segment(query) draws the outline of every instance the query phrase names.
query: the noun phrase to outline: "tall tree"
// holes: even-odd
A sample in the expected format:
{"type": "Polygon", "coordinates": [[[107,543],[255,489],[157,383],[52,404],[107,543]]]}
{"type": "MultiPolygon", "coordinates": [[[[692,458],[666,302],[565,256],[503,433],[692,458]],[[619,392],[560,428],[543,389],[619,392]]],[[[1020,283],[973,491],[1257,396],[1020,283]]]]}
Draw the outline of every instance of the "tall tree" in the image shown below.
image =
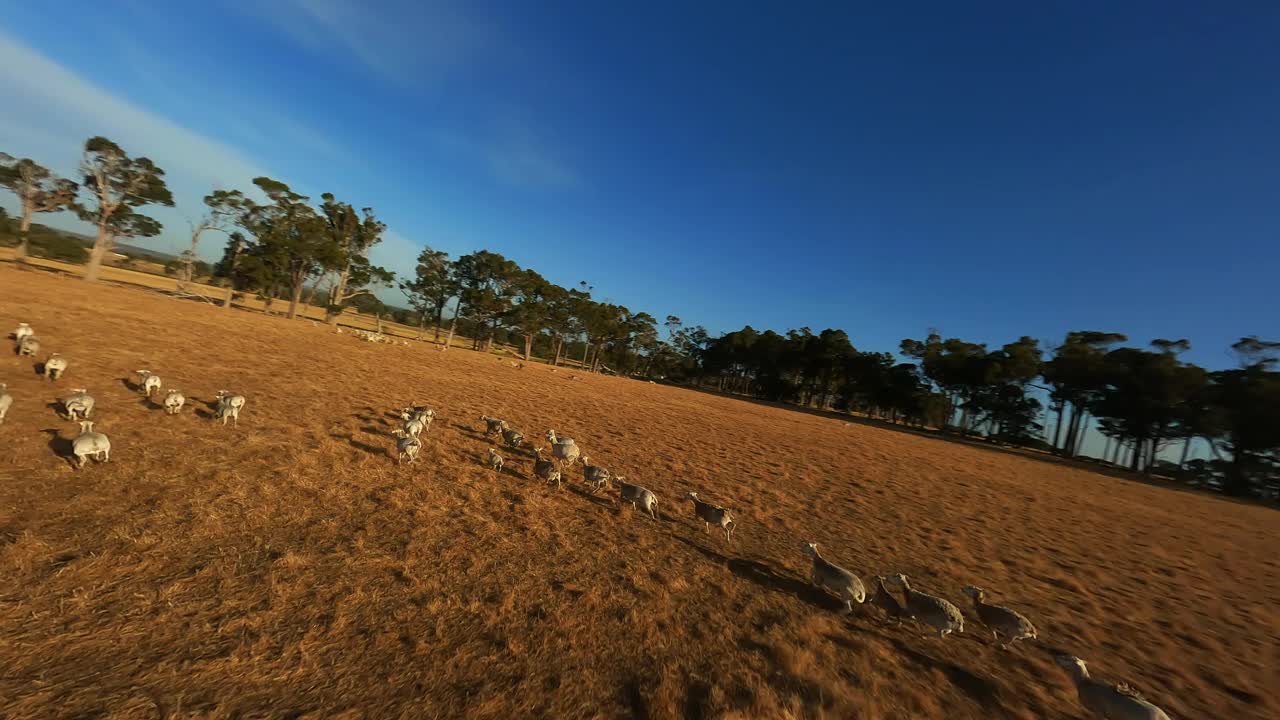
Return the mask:
{"type": "Polygon", "coordinates": [[[215,190],[204,197],[203,201],[207,208],[205,215],[198,221],[191,224],[191,236],[190,247],[181,254],[181,269],[177,283],[179,292],[186,292],[192,280],[194,263],[198,260],[198,247],[203,234],[210,232],[220,232],[229,235],[245,209],[246,199],[239,191],[215,190]]]}
{"type": "MultiPolygon", "coordinates": [[[[1063,424],[1064,413],[1069,409],[1071,413],[1066,423],[1066,436],[1059,452],[1066,456],[1073,456],[1079,444],[1084,414],[1092,402],[1096,401],[1106,381],[1108,349],[1117,343],[1126,341],[1127,337],[1121,334],[1095,331],[1074,331],[1068,333],[1064,342],[1056,349],[1054,357],[1044,364],[1042,375],[1051,388],[1050,397],[1057,412],[1059,431],[1063,424]]],[[[1053,444],[1057,446],[1058,430],[1053,444]]]]}
{"type": "Polygon", "coordinates": [[[434,318],[435,341],[439,343],[444,311],[449,300],[459,292],[447,253],[425,246],[417,259],[414,278],[399,282],[399,286],[413,308],[421,314],[425,326],[425,318],[434,318]]]}
{"type": "Polygon", "coordinates": [[[321,209],[329,237],[334,246],[328,269],[337,277],[331,286],[326,319],[329,324],[336,324],[345,303],[355,297],[371,293],[370,285],[387,286],[393,281],[392,272],[371,264],[367,256],[372,247],[380,243],[386,228],[385,224],[377,220],[372,208],[363,208],[359,216],[350,204],[337,201],[332,193],[324,193],[321,209]]]}
{"type": "Polygon", "coordinates": [[[97,279],[103,259],[113,246],[115,238],[151,237],[160,233],[162,224],[135,209],[149,205],[174,206],[172,195],[165,182],[163,170],[146,157],[131,158],[119,145],[104,137],[96,136],[86,141],[81,166],[84,178],[82,186],[88,197],[88,206],[76,206],[81,218],[96,225],[97,233],[83,279],[91,282],[97,279]]]}
{"type": "Polygon", "coordinates": [[[483,250],[458,258],[455,264],[456,276],[460,286],[460,301],[467,309],[470,316],[478,325],[475,341],[476,349],[491,347],[499,319],[509,310],[513,297],[513,283],[519,272],[518,265],[499,254],[483,250]]]}
{"type": "Polygon", "coordinates": [[[25,264],[29,249],[28,233],[35,213],[50,213],[73,208],[79,188],[75,182],[57,177],[51,171],[29,159],[16,159],[0,151],[0,185],[14,193],[19,200],[18,236],[19,240],[15,253],[15,262],[25,264]]]}
{"type": "Polygon", "coordinates": [[[548,301],[552,285],[535,271],[526,269],[517,274],[512,283],[514,294],[513,304],[507,314],[507,319],[520,333],[524,341],[524,361],[530,361],[534,338],[549,327],[551,308],[548,301]]]}
{"type": "Polygon", "coordinates": [[[1213,373],[1210,394],[1216,418],[1221,428],[1220,436],[1215,442],[1215,451],[1228,457],[1225,463],[1225,491],[1234,495],[1256,494],[1264,484],[1280,490],[1280,373],[1273,369],[1280,361],[1280,343],[1263,341],[1249,336],[1231,346],[1240,359],[1241,367],[1213,373]]]}
{"type": "Polygon", "coordinates": [[[242,225],[257,238],[254,256],[261,267],[269,267],[281,274],[290,291],[290,303],[287,318],[295,318],[305,284],[316,278],[325,267],[332,267],[337,264],[337,248],[326,233],[324,222],[308,202],[308,198],[291,190],[287,184],[267,177],[258,177],[253,182],[270,201],[264,204],[251,203],[247,208],[242,225]]]}
{"type": "Polygon", "coordinates": [[[223,256],[213,267],[212,277],[225,280],[226,284],[226,294],[222,307],[229,310],[231,308],[234,294],[237,290],[243,290],[248,285],[240,261],[249,246],[249,242],[241,232],[233,231],[229,233],[223,256]]]}

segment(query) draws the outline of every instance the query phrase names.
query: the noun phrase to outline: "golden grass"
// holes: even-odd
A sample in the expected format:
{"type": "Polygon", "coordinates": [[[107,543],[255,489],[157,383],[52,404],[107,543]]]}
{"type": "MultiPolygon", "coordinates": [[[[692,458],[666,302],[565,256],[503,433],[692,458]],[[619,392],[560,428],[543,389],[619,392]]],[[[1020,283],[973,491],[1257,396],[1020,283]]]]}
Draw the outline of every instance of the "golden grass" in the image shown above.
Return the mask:
{"type": "Polygon", "coordinates": [[[51,387],[14,355],[0,362],[0,377],[17,399],[0,438],[0,718],[290,717],[1083,718],[1069,680],[1052,662],[1052,649],[1078,653],[1100,676],[1128,680],[1179,718],[1276,718],[1280,579],[1277,511],[1115,479],[1015,455],[679,389],[532,365],[520,371],[481,353],[371,344],[301,322],[0,266],[0,324],[33,323],[45,346],[71,360],[66,379],[51,387]],[[828,557],[864,575],[906,572],[920,588],[961,600],[960,586],[976,583],[1036,621],[1043,640],[1005,653],[994,647],[970,613],[967,634],[939,641],[910,626],[888,628],[868,610],[841,617],[834,599],[808,588],[805,540],[818,541],[828,557]],[[653,489],[663,501],[659,522],[571,488],[558,493],[529,479],[531,456],[504,452],[512,471],[497,477],[482,467],[481,413],[504,416],[532,436],[552,427],[577,439],[593,460],[653,489]],[[96,395],[98,428],[113,438],[112,462],[74,471],[62,456],[73,428],[45,405],[77,385],[96,395]],[[416,466],[395,465],[389,411],[411,402],[431,404],[440,413],[416,466]],[[123,381],[144,366],[193,399],[184,414],[170,418],[123,381]],[[735,509],[740,524],[731,547],[693,521],[685,490],[735,509]],[[249,397],[238,429],[213,424],[207,404],[221,387],[249,397]]]}

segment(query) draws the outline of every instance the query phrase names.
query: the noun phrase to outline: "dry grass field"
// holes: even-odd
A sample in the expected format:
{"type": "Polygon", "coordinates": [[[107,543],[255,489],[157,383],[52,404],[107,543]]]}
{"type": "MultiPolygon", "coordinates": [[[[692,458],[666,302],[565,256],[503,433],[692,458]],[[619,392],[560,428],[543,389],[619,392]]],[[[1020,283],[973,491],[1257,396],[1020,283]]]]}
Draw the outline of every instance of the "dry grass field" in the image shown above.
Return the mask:
{"type": "Polygon", "coordinates": [[[0,430],[0,717],[7,718],[962,718],[1084,718],[1070,680],[1051,660],[1056,650],[1088,659],[1096,677],[1129,681],[1177,718],[1265,719],[1280,716],[1280,514],[1270,509],[1118,479],[1002,452],[691,391],[531,364],[522,370],[478,353],[364,343],[325,327],[38,272],[0,265],[0,330],[25,320],[72,365],[56,385],[35,376],[30,360],[0,355],[0,377],[17,400],[0,430]],[[531,455],[506,452],[509,471],[498,476],[482,467],[481,413],[502,416],[533,436],[552,428],[577,439],[594,461],[653,489],[663,501],[657,522],[573,485],[558,492],[528,478],[531,455]],[[912,625],[889,626],[867,606],[842,616],[835,599],[810,588],[803,541],[817,541],[828,558],[864,575],[905,572],[921,590],[948,596],[966,611],[966,633],[941,640],[912,625]],[[65,458],[74,429],[48,405],[71,387],[88,387],[98,400],[97,427],[113,440],[112,461],[75,471],[65,458]],[[1005,652],[992,645],[959,590],[972,582],[1037,622],[1042,639],[1005,652]],[[417,465],[396,466],[390,412],[413,401],[438,410],[417,465]],[[137,368],[150,368],[190,398],[187,411],[172,418],[128,385],[137,368]],[[692,521],[688,489],[735,510],[739,523],[732,545],[692,521]],[[248,396],[238,428],[214,424],[207,404],[222,387],[248,396]]]}

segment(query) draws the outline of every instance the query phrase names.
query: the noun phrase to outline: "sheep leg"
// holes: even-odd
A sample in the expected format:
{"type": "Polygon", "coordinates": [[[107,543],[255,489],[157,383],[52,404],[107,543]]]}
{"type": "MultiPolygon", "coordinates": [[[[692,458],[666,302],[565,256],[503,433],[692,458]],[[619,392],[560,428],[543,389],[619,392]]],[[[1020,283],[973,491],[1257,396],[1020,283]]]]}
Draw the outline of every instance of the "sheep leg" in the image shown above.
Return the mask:
{"type": "Polygon", "coordinates": [[[86,462],[86,455],[76,455],[78,462],[76,468],[78,469],[83,467],[86,462]]]}

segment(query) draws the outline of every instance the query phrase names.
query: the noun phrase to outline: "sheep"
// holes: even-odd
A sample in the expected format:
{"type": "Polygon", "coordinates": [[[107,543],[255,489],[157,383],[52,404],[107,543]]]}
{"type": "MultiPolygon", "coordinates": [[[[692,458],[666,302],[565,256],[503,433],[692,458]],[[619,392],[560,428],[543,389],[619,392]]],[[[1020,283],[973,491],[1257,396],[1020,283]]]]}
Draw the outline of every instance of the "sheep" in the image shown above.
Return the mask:
{"type": "Polygon", "coordinates": [[[34,335],[34,329],[27,323],[21,321],[11,335],[14,339],[16,344],[20,344],[26,337],[34,335]]]}
{"type": "Polygon", "coordinates": [[[555,429],[547,430],[546,438],[551,445],[551,452],[554,457],[571,467],[579,458],[582,453],[572,438],[559,438],[554,430],[555,429]]]}
{"type": "Polygon", "coordinates": [[[423,420],[416,416],[411,416],[411,419],[407,419],[402,426],[403,431],[408,435],[417,439],[426,426],[423,420]]]}
{"type": "Polygon", "coordinates": [[[495,448],[490,447],[488,451],[486,462],[486,465],[491,469],[499,473],[503,471],[504,460],[498,453],[495,448]]]}
{"type": "Polygon", "coordinates": [[[1009,645],[1021,639],[1037,639],[1036,627],[1024,616],[1006,607],[984,603],[985,592],[982,588],[970,585],[962,588],[962,592],[973,600],[974,606],[979,619],[992,633],[994,638],[1001,648],[1007,649],[1008,645],[1001,641],[1001,635],[1009,637],[1009,645]]]}
{"type": "Polygon", "coordinates": [[[43,372],[47,379],[51,381],[55,381],[61,377],[66,370],[68,364],[65,358],[57,353],[51,353],[43,366],[43,372]]]}
{"type": "Polygon", "coordinates": [[[1156,706],[1148,702],[1126,684],[1116,685],[1091,679],[1085,661],[1070,655],[1060,655],[1055,657],[1056,663],[1071,672],[1081,704],[1095,716],[1107,720],[1170,720],[1169,715],[1156,706]]]}
{"type": "Polygon", "coordinates": [[[485,415],[481,415],[480,420],[486,423],[485,436],[498,436],[508,429],[508,425],[505,420],[485,415]]]}
{"type": "Polygon", "coordinates": [[[619,505],[623,502],[630,502],[635,510],[641,507],[650,514],[652,519],[657,520],[657,513],[658,499],[653,492],[641,486],[625,482],[625,476],[619,476],[612,481],[619,489],[619,505]]]}
{"type": "Polygon", "coordinates": [[[84,466],[89,456],[93,456],[97,461],[108,462],[111,447],[109,439],[105,434],[93,431],[93,421],[80,421],[81,434],[72,440],[72,451],[78,461],[77,469],[84,466]]]}
{"type": "Polygon", "coordinates": [[[584,482],[590,487],[593,494],[607,487],[610,479],[610,472],[606,469],[602,467],[592,465],[588,456],[582,456],[584,478],[584,482]]]}
{"type": "Polygon", "coordinates": [[[401,413],[401,417],[406,423],[415,420],[421,422],[423,430],[428,430],[434,419],[436,412],[430,407],[410,406],[403,409],[401,413]]]}
{"type": "Polygon", "coordinates": [[[170,388],[163,402],[166,414],[173,415],[179,414],[185,403],[185,397],[179,390],[170,388]]]}
{"type": "Polygon", "coordinates": [[[541,447],[534,448],[535,458],[533,472],[536,477],[549,484],[553,481],[556,485],[557,489],[561,489],[562,473],[560,463],[555,459],[548,460],[544,459],[542,455],[545,449],[541,447]]]}
{"type": "Polygon", "coordinates": [[[28,356],[33,357],[38,354],[40,347],[40,341],[33,335],[28,335],[18,342],[17,348],[19,357],[28,356]]]}
{"type": "Polygon", "coordinates": [[[4,421],[6,415],[13,402],[13,396],[7,392],[7,385],[3,383],[0,383],[0,424],[4,421]]]}
{"type": "Polygon", "coordinates": [[[153,391],[159,391],[162,387],[162,382],[159,376],[146,369],[135,370],[135,373],[139,378],[138,386],[140,390],[146,397],[150,398],[153,391]]]}
{"type": "Polygon", "coordinates": [[[891,621],[895,624],[900,624],[904,610],[897,597],[886,588],[884,576],[874,576],[874,583],[875,591],[868,601],[873,605],[882,609],[885,613],[886,621],[891,621]]]}
{"type": "Polygon", "coordinates": [[[731,535],[736,523],[728,509],[700,500],[696,492],[690,492],[686,495],[694,504],[695,516],[704,521],[704,532],[708,532],[710,524],[715,524],[723,529],[726,534],[726,542],[731,541],[731,535]]]}
{"type": "Polygon", "coordinates": [[[513,449],[519,449],[524,441],[523,433],[515,429],[507,428],[502,431],[502,435],[504,440],[509,447],[513,449]]]}
{"type": "Polygon", "coordinates": [[[246,400],[242,395],[232,394],[226,390],[219,390],[217,393],[217,402],[214,419],[221,419],[224,427],[228,418],[233,419],[233,425],[238,427],[238,415],[245,405],[246,400]]]}
{"type": "Polygon", "coordinates": [[[402,464],[407,456],[411,464],[416,461],[418,455],[421,449],[421,444],[418,438],[401,429],[395,429],[392,434],[397,438],[397,450],[398,454],[397,459],[398,464],[402,464]]]}
{"type": "Polygon", "coordinates": [[[963,616],[956,606],[945,599],[919,592],[911,589],[907,576],[900,573],[889,578],[890,582],[900,587],[904,592],[906,614],[910,617],[931,626],[938,631],[940,639],[952,632],[963,632],[963,616]]]}
{"type": "Polygon", "coordinates": [[[64,409],[68,420],[89,419],[95,404],[94,398],[88,394],[86,389],[82,388],[72,389],[72,394],[61,400],[64,409]]]}
{"type": "Polygon", "coordinates": [[[809,542],[804,544],[804,550],[812,557],[811,582],[814,586],[832,591],[845,605],[845,614],[851,613],[853,609],[853,602],[862,603],[866,600],[865,589],[862,582],[855,574],[822,558],[819,553],[817,544],[809,542]]]}

